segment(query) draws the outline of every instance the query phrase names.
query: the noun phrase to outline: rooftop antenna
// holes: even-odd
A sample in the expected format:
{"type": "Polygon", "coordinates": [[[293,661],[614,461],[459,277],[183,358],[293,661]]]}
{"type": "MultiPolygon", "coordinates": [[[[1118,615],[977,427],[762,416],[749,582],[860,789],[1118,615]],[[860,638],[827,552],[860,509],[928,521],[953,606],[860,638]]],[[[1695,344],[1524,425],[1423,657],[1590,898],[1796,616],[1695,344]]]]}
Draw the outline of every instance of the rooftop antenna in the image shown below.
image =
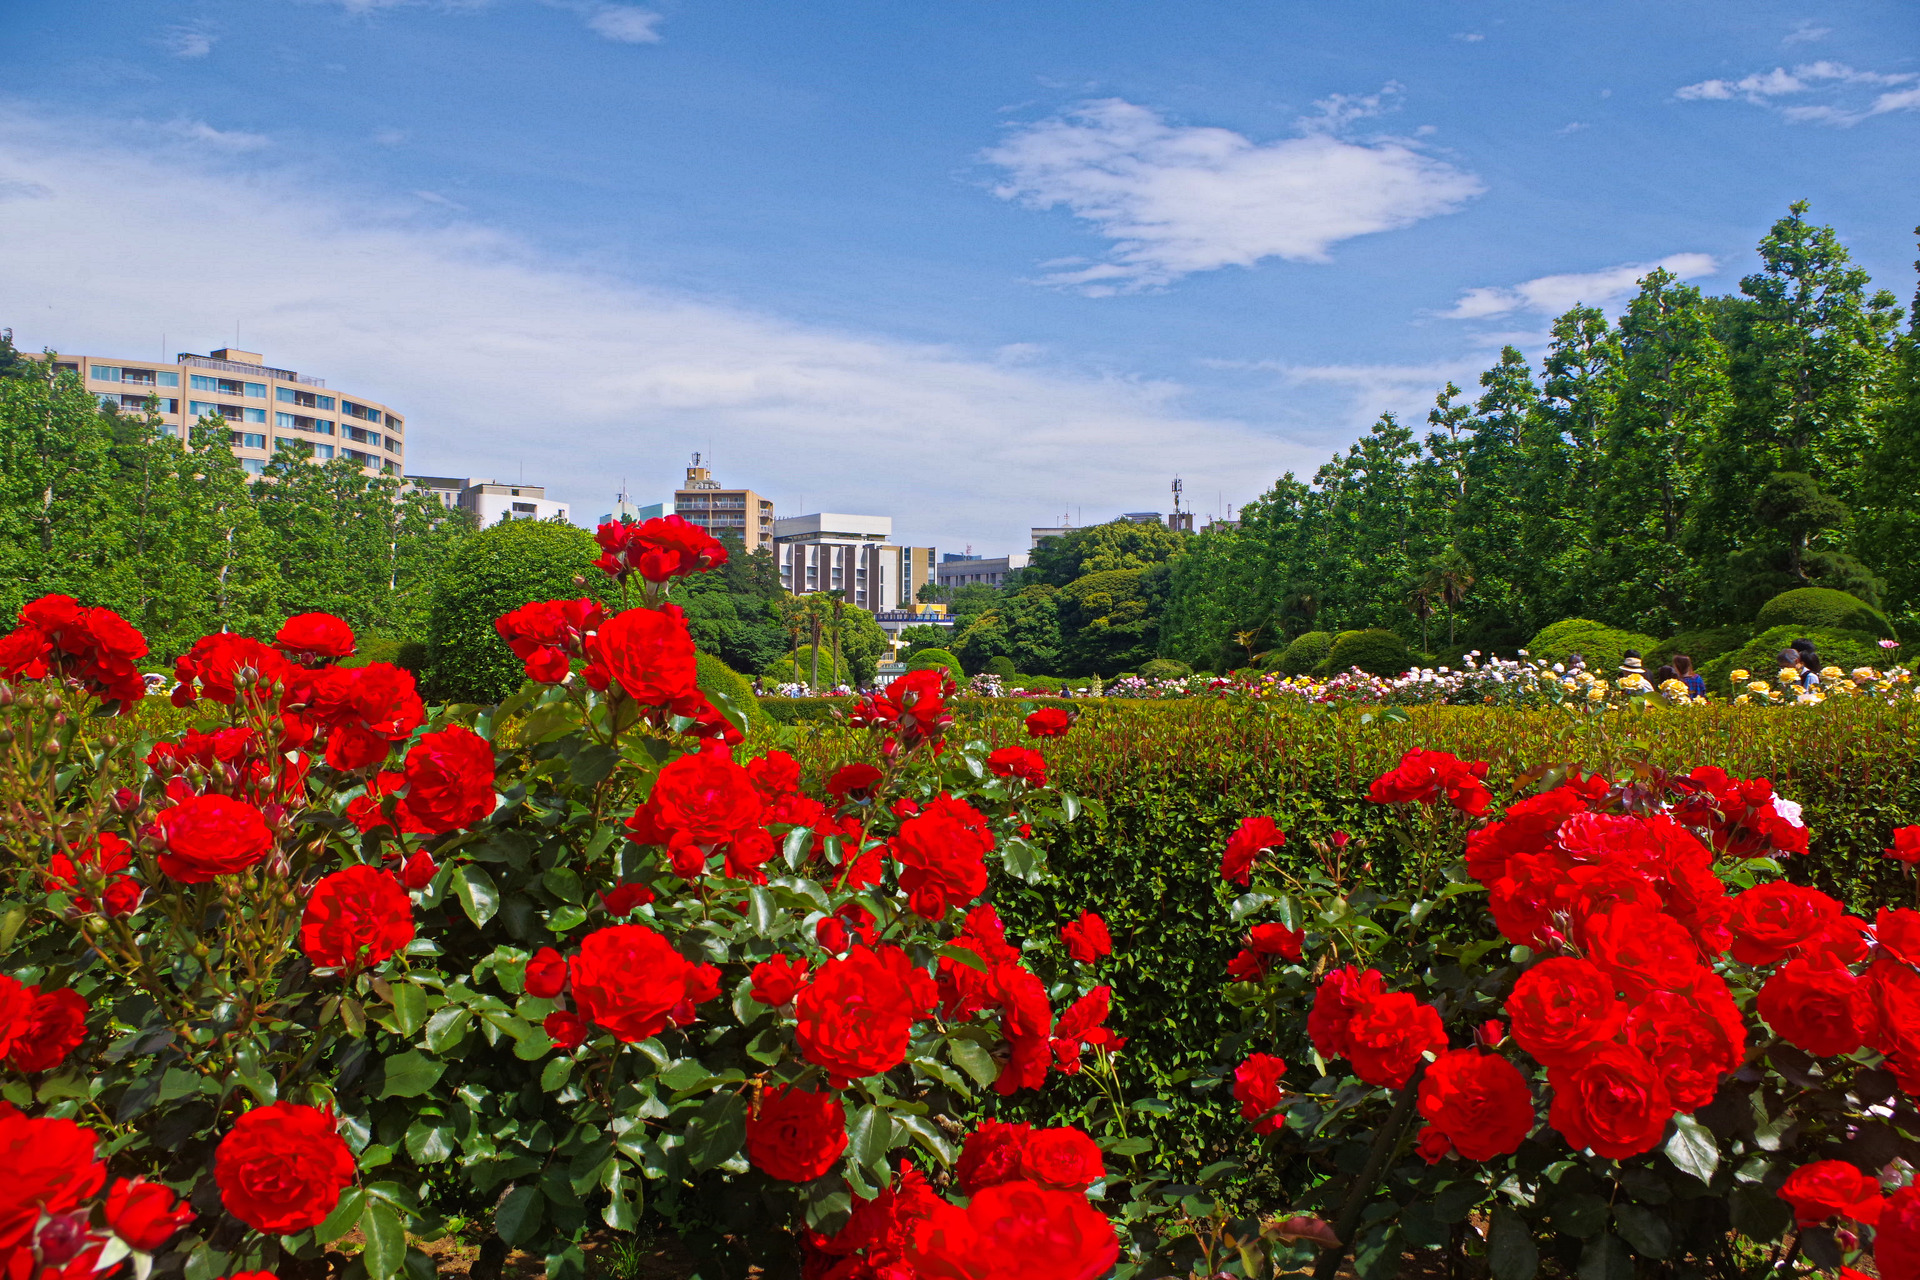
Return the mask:
{"type": "Polygon", "coordinates": [[[1173,510],[1175,514],[1181,513],[1182,509],[1181,505],[1183,485],[1182,481],[1179,477],[1175,477],[1172,482],[1171,490],[1173,497],[1173,510]]]}

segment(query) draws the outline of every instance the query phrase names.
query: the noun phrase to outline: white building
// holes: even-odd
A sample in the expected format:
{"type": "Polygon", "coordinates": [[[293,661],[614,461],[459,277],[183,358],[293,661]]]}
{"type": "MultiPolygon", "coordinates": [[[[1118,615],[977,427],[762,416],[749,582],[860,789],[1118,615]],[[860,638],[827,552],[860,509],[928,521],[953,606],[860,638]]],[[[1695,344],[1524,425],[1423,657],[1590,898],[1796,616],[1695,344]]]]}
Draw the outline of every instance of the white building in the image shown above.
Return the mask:
{"type": "Polygon", "coordinates": [[[782,587],[795,594],[846,591],[849,602],[876,614],[913,608],[919,587],[933,579],[935,549],[897,546],[891,543],[892,518],[831,512],[775,519],[773,534],[782,587]]]}
{"type": "Polygon", "coordinates": [[[1028,567],[1031,559],[1030,553],[1013,553],[1006,556],[990,558],[948,555],[937,568],[937,584],[943,590],[972,585],[1003,587],[1011,572],[1028,567]]]}
{"type": "Polygon", "coordinates": [[[422,476],[408,475],[406,480],[410,486],[435,496],[447,507],[467,510],[474,513],[478,527],[485,528],[510,519],[569,519],[568,504],[546,499],[544,486],[499,484],[489,479],[422,476]]]}

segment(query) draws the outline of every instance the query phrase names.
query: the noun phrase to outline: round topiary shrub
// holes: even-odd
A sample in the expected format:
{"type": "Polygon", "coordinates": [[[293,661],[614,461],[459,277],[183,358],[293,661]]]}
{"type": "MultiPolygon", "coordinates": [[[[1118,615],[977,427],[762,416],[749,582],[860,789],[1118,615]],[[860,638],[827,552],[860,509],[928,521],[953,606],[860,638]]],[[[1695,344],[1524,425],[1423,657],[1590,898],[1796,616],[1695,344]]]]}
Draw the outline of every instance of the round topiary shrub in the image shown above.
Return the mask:
{"type": "Polygon", "coordinates": [[[1757,613],[1756,622],[1762,631],[1781,626],[1797,626],[1803,628],[1822,628],[1869,633],[1878,638],[1896,638],[1887,616],[1850,593],[1828,588],[1806,587],[1783,592],[1765,603],[1757,613]]]}
{"type": "Polygon", "coordinates": [[[1297,637],[1280,652],[1276,665],[1278,670],[1290,677],[1309,674],[1326,660],[1334,639],[1332,633],[1321,631],[1310,631],[1297,637]]]}
{"type": "Polygon", "coordinates": [[[523,684],[524,668],[495,631],[495,619],[527,603],[597,594],[606,602],[611,580],[591,566],[600,551],[591,535],[578,527],[546,521],[522,520],[496,525],[468,536],[451,555],[435,581],[428,626],[426,684],[430,696],[446,701],[488,703],[500,700],[523,684]],[[584,575],[588,583],[584,588],[573,580],[584,575]]]}
{"type": "Polygon", "coordinates": [[[1154,681],[1183,680],[1192,675],[1192,669],[1188,664],[1174,659],[1156,658],[1142,665],[1138,674],[1144,679],[1154,681]]]}
{"type": "Polygon", "coordinates": [[[1015,665],[1010,657],[1003,655],[997,655],[987,662],[984,669],[984,673],[998,676],[1004,679],[1013,677],[1018,674],[1015,665]]]}
{"type": "Polygon", "coordinates": [[[1658,648],[1658,641],[1652,637],[1615,628],[1589,619],[1575,618],[1553,624],[1536,634],[1526,647],[1532,657],[1549,662],[1562,662],[1572,653],[1584,655],[1587,669],[1597,674],[1608,674],[1616,671],[1628,650],[1636,650],[1644,657],[1658,648]]]}
{"type": "Polygon", "coordinates": [[[966,677],[959,660],[947,650],[938,648],[930,648],[921,650],[913,654],[906,664],[908,670],[918,670],[936,667],[947,669],[957,681],[963,681],[966,677]]]}
{"type": "Polygon", "coordinates": [[[1324,664],[1328,674],[1338,674],[1356,667],[1366,673],[1382,677],[1391,677],[1403,674],[1411,663],[1405,640],[1394,632],[1380,629],[1341,632],[1334,637],[1324,664]]]}
{"type": "Polygon", "coordinates": [[[1656,648],[1644,652],[1645,661],[1650,670],[1669,661],[1674,654],[1685,654],[1691,657],[1697,671],[1715,658],[1739,648],[1755,637],[1756,629],[1750,625],[1728,625],[1683,632],[1659,644],[1656,648]]]}
{"type": "Polygon", "coordinates": [[[718,705],[720,700],[713,698],[716,693],[721,695],[751,721],[765,719],[749,681],[719,658],[704,651],[696,651],[696,682],[699,689],[718,705]]]}

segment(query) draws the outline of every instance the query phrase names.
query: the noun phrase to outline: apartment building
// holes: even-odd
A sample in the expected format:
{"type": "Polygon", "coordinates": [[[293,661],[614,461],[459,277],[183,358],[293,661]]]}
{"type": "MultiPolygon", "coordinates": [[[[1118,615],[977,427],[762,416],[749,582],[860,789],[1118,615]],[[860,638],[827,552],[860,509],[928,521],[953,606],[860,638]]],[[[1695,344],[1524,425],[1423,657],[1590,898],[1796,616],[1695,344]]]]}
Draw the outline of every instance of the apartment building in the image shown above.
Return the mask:
{"type": "Polygon", "coordinates": [[[962,586],[977,585],[1004,587],[1011,573],[1027,567],[1030,563],[1030,553],[1012,553],[1006,556],[987,558],[977,556],[948,554],[937,568],[937,584],[940,589],[947,590],[962,586]]]}
{"type": "Polygon", "coordinates": [[[405,421],[386,404],[329,389],[324,379],[265,365],[263,354],[222,347],[205,356],[182,352],[171,362],[61,354],[53,356],[55,368],[74,371],[102,403],[130,414],[142,414],[156,406],[166,432],[184,440],[199,417],[224,419],[231,447],[248,473],[260,475],[273,451],[296,442],[311,445],[314,459],[350,458],[369,473],[402,474],[405,421]]]}
{"type": "Polygon", "coordinates": [[[848,592],[847,600],[876,614],[913,609],[919,586],[931,580],[936,550],[929,547],[907,547],[891,544],[892,522],[890,517],[831,513],[822,513],[774,520],[774,539],[782,586],[796,594],[819,592],[848,592]]]}
{"type": "Polygon", "coordinates": [[[688,521],[700,525],[716,537],[730,533],[742,542],[748,551],[774,549],[774,503],[751,490],[723,488],[713,479],[709,468],[701,465],[701,455],[695,452],[692,465],[687,468],[685,486],[675,492],[673,510],[688,521]]]}
{"type": "Polygon", "coordinates": [[[490,479],[409,475],[404,478],[410,486],[437,498],[445,507],[473,512],[478,527],[485,528],[508,520],[529,519],[569,519],[568,504],[546,499],[544,486],[502,484],[490,479]]]}

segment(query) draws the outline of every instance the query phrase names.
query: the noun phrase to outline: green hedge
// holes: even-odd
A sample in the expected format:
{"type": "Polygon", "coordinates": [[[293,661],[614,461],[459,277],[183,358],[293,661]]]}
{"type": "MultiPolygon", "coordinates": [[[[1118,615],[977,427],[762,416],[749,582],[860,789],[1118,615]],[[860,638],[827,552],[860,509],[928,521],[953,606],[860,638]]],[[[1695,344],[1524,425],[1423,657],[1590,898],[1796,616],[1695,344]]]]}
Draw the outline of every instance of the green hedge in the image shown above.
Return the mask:
{"type": "Polygon", "coordinates": [[[495,631],[495,620],[522,605],[536,601],[579,598],[595,593],[612,606],[608,578],[591,567],[600,550],[586,530],[550,521],[519,520],[483,529],[463,540],[436,578],[429,620],[424,687],[430,699],[459,702],[496,703],[521,686],[525,668],[495,631]]]}
{"type": "Polygon", "coordinates": [[[1895,634],[1887,618],[1882,612],[1849,593],[1828,588],[1806,587],[1780,593],[1762,606],[1756,620],[1759,630],[1787,626],[1866,632],[1876,638],[1895,638],[1895,634]]]}
{"type": "Polygon", "coordinates": [[[1574,652],[1584,656],[1588,670],[1597,674],[1615,674],[1627,650],[1637,650],[1644,656],[1658,650],[1658,642],[1652,637],[1615,628],[1585,618],[1574,618],[1555,623],[1543,629],[1532,638],[1527,647],[1531,656],[1549,662],[1560,662],[1574,652]]]}
{"type": "Polygon", "coordinates": [[[1839,666],[1843,672],[1862,666],[1885,667],[1891,656],[1878,646],[1878,637],[1870,633],[1791,625],[1775,627],[1762,633],[1738,649],[1714,659],[1702,669],[1712,693],[1729,692],[1729,674],[1734,669],[1746,669],[1756,679],[1773,682],[1779,669],[1778,656],[1796,638],[1812,639],[1820,664],[1839,666]]]}
{"type": "Polygon", "coordinates": [[[1396,633],[1381,629],[1340,632],[1334,639],[1323,665],[1326,674],[1333,675],[1355,669],[1380,677],[1396,677],[1406,672],[1412,662],[1405,641],[1396,633]]]}

